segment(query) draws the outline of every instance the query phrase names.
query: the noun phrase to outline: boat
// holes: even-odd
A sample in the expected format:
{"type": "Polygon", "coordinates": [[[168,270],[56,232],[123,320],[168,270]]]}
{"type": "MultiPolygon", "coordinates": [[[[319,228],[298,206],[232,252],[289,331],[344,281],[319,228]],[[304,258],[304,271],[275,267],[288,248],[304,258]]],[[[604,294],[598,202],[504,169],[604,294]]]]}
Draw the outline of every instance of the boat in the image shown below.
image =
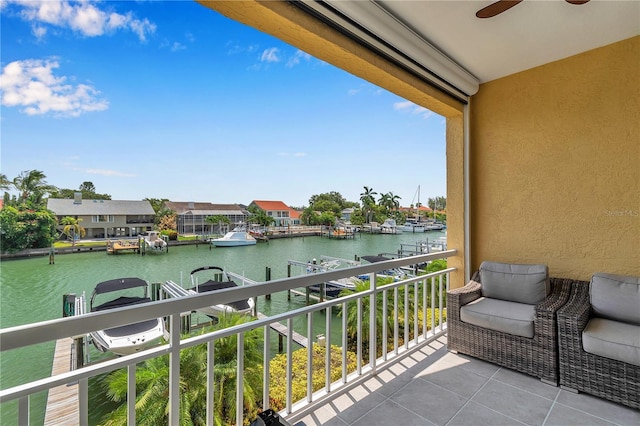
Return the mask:
{"type": "Polygon", "coordinates": [[[404,232],[409,232],[418,233],[425,232],[426,228],[423,223],[419,222],[415,220],[407,220],[402,226],[398,226],[397,228],[404,232]]]}
{"type": "Polygon", "coordinates": [[[426,232],[427,231],[440,231],[445,229],[446,227],[443,223],[438,221],[433,220],[429,220],[424,223],[426,232]]]}
{"type": "Polygon", "coordinates": [[[217,247],[225,247],[238,246],[255,245],[257,242],[256,238],[249,233],[247,231],[245,226],[238,226],[231,231],[226,233],[223,237],[214,239],[211,240],[211,244],[217,247]]]}
{"type": "MultiPolygon", "coordinates": [[[[340,279],[328,281],[308,286],[309,290],[315,293],[322,293],[327,297],[336,297],[344,290],[355,290],[356,286],[361,280],[356,277],[346,277],[340,279]]],[[[349,267],[357,266],[359,262],[351,260],[327,256],[322,256],[319,263],[314,259],[306,264],[306,274],[312,273],[323,272],[349,267]]]]}
{"type": "MultiPolygon", "coordinates": [[[[90,333],[91,340],[96,348],[102,352],[111,352],[118,355],[127,355],[135,353],[157,343],[166,336],[165,324],[161,317],[140,322],[104,330],[100,330],[90,333]]],[[[152,302],[148,295],[148,282],[139,278],[119,278],[98,283],[93,292],[90,302],[90,312],[96,312],[152,302]],[[99,304],[98,299],[103,299],[99,304]],[[140,293],[137,295],[131,294],[140,293]]]]}
{"type": "MultiPolygon", "coordinates": [[[[405,270],[401,268],[392,268],[384,270],[375,273],[379,277],[388,277],[393,278],[394,281],[405,279],[411,275],[412,275],[405,270]]],[[[361,259],[366,261],[370,263],[375,263],[385,261],[392,260],[392,258],[380,255],[371,255],[367,256],[361,256],[361,259]]],[[[357,278],[364,279],[369,279],[369,275],[362,275],[357,278]]]]}
{"type": "MultiPolygon", "coordinates": [[[[216,266],[205,266],[193,270],[190,274],[192,288],[186,289],[188,295],[198,294],[238,287],[237,283],[229,278],[224,269],[216,266]]],[[[251,314],[255,305],[253,298],[250,298],[224,304],[219,304],[205,307],[197,310],[200,312],[210,316],[216,317],[221,314],[234,312],[246,314],[251,314]]]]}
{"type": "Polygon", "coordinates": [[[309,290],[315,293],[323,293],[327,297],[337,297],[344,290],[355,290],[357,283],[361,281],[358,277],[348,277],[324,282],[324,291],[321,284],[317,284],[309,286],[309,290]]]}
{"type": "Polygon", "coordinates": [[[167,252],[168,247],[168,243],[162,237],[158,231],[148,231],[143,237],[144,251],[148,253],[148,252],[159,253],[167,252]]]}
{"type": "Polygon", "coordinates": [[[380,227],[380,233],[385,234],[398,234],[403,232],[402,229],[397,226],[395,219],[386,219],[380,227]]]}

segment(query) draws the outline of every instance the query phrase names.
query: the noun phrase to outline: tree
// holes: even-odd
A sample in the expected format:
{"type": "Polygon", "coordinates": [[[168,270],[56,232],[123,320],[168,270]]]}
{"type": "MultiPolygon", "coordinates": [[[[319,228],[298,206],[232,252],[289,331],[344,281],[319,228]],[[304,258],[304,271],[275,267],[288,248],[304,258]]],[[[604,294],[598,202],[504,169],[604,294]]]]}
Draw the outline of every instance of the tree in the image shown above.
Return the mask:
{"type": "Polygon", "coordinates": [[[80,192],[95,193],[96,191],[96,189],[93,183],[89,181],[84,181],[79,187],[80,192]]]}
{"type": "Polygon", "coordinates": [[[48,184],[46,181],[46,176],[42,171],[36,170],[28,170],[22,172],[18,177],[14,178],[13,185],[19,192],[19,203],[25,203],[35,209],[43,207],[43,199],[46,194],[57,191],[56,187],[48,184]]]}
{"type": "MultiPolygon", "coordinates": [[[[167,395],[169,376],[168,356],[149,359],[136,369],[136,424],[153,426],[158,425],[167,425],[168,400],[167,395]]],[[[199,345],[180,350],[180,425],[206,425],[207,350],[206,345],[199,345]]],[[[235,424],[236,385],[237,359],[237,337],[233,335],[215,340],[214,384],[215,404],[214,420],[216,425],[235,424]]],[[[244,369],[241,373],[244,377],[244,390],[243,399],[245,418],[255,418],[259,410],[258,403],[261,399],[262,369],[262,329],[255,329],[244,333],[244,369]]],[[[123,369],[109,374],[103,383],[108,397],[121,405],[106,416],[104,424],[110,426],[127,425],[127,371],[123,369]]],[[[218,324],[202,333],[234,326],[251,321],[251,317],[235,313],[220,315],[218,324]]]]}
{"type": "Polygon", "coordinates": [[[216,224],[218,225],[218,231],[220,232],[222,228],[222,225],[228,225],[232,222],[230,220],[227,216],[221,215],[213,215],[211,216],[207,216],[205,220],[206,222],[211,224],[211,233],[213,233],[213,225],[216,224]]]}
{"type": "MultiPolygon", "coordinates": [[[[399,200],[402,198],[397,195],[395,195],[391,192],[387,192],[389,193],[382,194],[379,200],[379,204],[384,207],[386,216],[391,216],[392,211],[397,213],[400,205],[399,200]]],[[[396,216],[398,215],[393,215],[396,216]]]]}
{"type": "Polygon", "coordinates": [[[76,235],[79,235],[82,239],[86,234],[86,229],[79,225],[82,219],[78,218],[79,219],[69,216],[65,216],[60,222],[61,225],[64,225],[63,232],[64,233],[71,236],[72,240],[72,246],[75,246],[76,235]]]}
{"type": "Polygon", "coordinates": [[[249,222],[261,225],[267,227],[275,223],[275,219],[267,215],[265,211],[254,205],[248,208],[250,214],[249,218],[249,222]]]}
{"type": "Polygon", "coordinates": [[[36,211],[27,209],[23,207],[18,208],[11,206],[5,206],[0,212],[0,230],[2,251],[11,252],[34,248],[43,248],[50,247],[54,240],[56,233],[56,216],[51,212],[46,210],[36,211]]]}
{"type": "Polygon", "coordinates": [[[362,203],[362,208],[365,216],[366,224],[370,222],[373,211],[372,207],[375,206],[375,200],[374,196],[378,194],[371,188],[364,186],[364,192],[360,194],[360,199],[362,203]]]}
{"type": "Polygon", "coordinates": [[[0,190],[8,190],[13,186],[13,182],[12,181],[8,179],[6,175],[0,173],[0,190]]]}

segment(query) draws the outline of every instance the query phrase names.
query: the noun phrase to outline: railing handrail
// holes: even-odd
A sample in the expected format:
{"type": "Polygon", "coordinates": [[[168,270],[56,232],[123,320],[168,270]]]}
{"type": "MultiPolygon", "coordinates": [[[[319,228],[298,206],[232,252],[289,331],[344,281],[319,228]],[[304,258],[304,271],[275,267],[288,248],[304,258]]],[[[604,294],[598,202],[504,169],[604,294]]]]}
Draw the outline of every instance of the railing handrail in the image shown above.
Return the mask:
{"type": "Polygon", "coordinates": [[[55,319],[0,329],[0,352],[55,340],[71,336],[87,334],[96,330],[106,329],[159,317],[163,317],[199,309],[207,306],[229,303],[235,301],[312,285],[341,278],[367,274],[408,265],[418,264],[454,256],[458,250],[452,249],[446,251],[395,259],[359,266],[263,282],[252,285],[220,290],[213,293],[205,293],[174,299],[163,300],[146,304],[90,313],[80,316],[55,319]]]}

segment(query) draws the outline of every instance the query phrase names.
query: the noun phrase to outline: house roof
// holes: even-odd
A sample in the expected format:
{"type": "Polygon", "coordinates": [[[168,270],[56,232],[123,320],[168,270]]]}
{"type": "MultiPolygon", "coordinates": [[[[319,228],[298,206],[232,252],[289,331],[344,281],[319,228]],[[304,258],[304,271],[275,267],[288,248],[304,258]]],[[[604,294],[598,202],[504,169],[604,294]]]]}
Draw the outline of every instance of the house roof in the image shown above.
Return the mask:
{"type": "Polygon", "coordinates": [[[155,213],[151,205],[148,201],[119,200],[97,200],[83,199],[80,203],[76,203],[74,199],[61,199],[49,198],[47,201],[47,208],[52,211],[58,216],[84,216],[100,214],[105,215],[154,215],[155,213]]]}
{"type": "Polygon", "coordinates": [[[238,204],[216,204],[204,202],[176,202],[168,201],[164,204],[166,208],[174,211],[179,215],[202,215],[206,216],[221,215],[245,215],[246,213],[238,204]]]}
{"type": "Polygon", "coordinates": [[[255,200],[251,203],[257,205],[261,209],[265,211],[296,211],[291,208],[281,201],[255,200]]]}

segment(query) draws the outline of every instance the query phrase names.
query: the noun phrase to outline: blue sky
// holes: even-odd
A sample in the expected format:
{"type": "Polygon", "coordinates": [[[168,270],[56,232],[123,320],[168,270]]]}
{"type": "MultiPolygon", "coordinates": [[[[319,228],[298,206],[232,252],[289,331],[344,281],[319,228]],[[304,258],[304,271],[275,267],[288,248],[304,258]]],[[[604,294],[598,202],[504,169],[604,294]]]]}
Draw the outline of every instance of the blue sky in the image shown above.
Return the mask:
{"type": "Polygon", "coordinates": [[[11,179],[24,170],[42,170],[49,184],[75,190],[84,180],[93,182],[98,193],[110,193],[113,199],[167,198],[174,201],[196,201],[249,204],[254,199],[281,200],[292,206],[307,205],[311,195],[337,190],[348,200],[357,202],[365,185],[380,193],[391,192],[401,197],[401,205],[409,206],[420,184],[422,203],[429,197],[446,196],[445,143],[445,119],[440,116],[317,59],[277,39],[229,19],[192,1],[117,2],[1,1],[1,172],[11,179]]]}

